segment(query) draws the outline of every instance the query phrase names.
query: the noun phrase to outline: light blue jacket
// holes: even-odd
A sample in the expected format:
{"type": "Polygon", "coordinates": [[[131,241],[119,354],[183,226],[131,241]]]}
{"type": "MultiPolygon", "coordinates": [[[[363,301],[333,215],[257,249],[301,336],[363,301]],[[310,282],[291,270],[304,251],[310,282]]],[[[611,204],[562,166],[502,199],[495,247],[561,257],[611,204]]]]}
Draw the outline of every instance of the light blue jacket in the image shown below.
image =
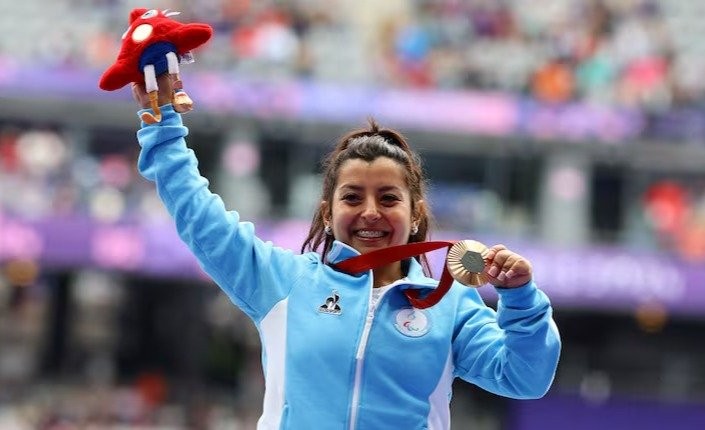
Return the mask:
{"type": "MultiPolygon", "coordinates": [[[[162,107],[163,121],[153,125],[143,125],[137,136],[142,149],[137,166],[144,177],[155,182],[159,195],[174,219],[180,237],[190,247],[203,268],[238,307],[253,320],[260,334],[266,389],[259,429],[435,429],[450,428],[449,404],[455,376],[495,393],[514,398],[537,398],[545,395],[553,380],[561,345],[548,299],[532,282],[517,289],[499,289],[498,312],[486,307],[476,290],[456,284],[436,306],[423,310],[411,309],[402,291],[407,288],[432,289],[438,282],[423,275],[420,265],[412,259],[408,275],[383,293],[376,304],[371,306],[372,272],[354,276],[332,270],[317,253],[297,254],[258,239],[253,224],[241,221],[237,212],[227,210],[219,197],[208,190],[208,181],[199,174],[195,156],[185,143],[186,130],[179,115],[169,105],[162,107]]],[[[355,250],[337,241],[327,257],[333,263],[358,254],[355,250]]]]}

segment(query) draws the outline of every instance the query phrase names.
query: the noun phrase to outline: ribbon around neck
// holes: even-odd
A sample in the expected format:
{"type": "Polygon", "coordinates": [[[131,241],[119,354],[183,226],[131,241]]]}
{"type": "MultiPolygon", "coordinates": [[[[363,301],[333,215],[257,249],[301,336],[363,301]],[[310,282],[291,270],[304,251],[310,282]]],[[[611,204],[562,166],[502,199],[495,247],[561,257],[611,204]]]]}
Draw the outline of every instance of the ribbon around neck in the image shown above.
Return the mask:
{"type": "MultiPolygon", "coordinates": [[[[446,254],[456,242],[452,241],[429,241],[425,242],[417,242],[398,245],[372,251],[368,253],[353,257],[332,265],[336,269],[349,274],[360,273],[408,258],[415,257],[424,253],[440,249],[446,248],[446,254]]],[[[444,264],[443,271],[437,288],[430,292],[422,298],[419,290],[406,289],[404,293],[412,306],[418,309],[424,309],[437,304],[449,290],[453,282],[453,278],[448,269],[447,264],[444,264]]]]}

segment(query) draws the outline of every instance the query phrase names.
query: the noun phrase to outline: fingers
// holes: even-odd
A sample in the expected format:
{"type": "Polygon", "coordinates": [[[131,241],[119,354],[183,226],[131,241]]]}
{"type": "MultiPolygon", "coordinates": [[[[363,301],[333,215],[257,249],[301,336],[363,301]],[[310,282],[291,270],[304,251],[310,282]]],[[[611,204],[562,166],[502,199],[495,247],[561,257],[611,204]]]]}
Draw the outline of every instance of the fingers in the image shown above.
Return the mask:
{"type": "Polygon", "coordinates": [[[158,96],[159,106],[173,102],[172,101],[173,95],[173,86],[175,79],[175,75],[165,73],[157,77],[158,91],[158,96]]]}
{"type": "MultiPolygon", "coordinates": [[[[174,78],[167,73],[157,76],[158,92],[158,103],[160,106],[171,103],[173,94],[173,84],[174,78]]],[[[132,82],[131,86],[133,98],[141,108],[150,108],[150,101],[148,93],[146,91],[144,83],[136,83],[132,82]]]]}
{"type": "Polygon", "coordinates": [[[496,253],[502,250],[507,250],[506,246],[502,244],[498,244],[493,246],[487,250],[485,254],[483,256],[487,261],[491,261],[494,260],[496,253]]]}
{"type": "Polygon", "coordinates": [[[508,249],[503,245],[496,245],[488,249],[489,250],[483,256],[487,262],[485,273],[493,285],[505,287],[514,287],[522,285],[531,280],[532,272],[531,264],[522,256],[508,249]]]}
{"type": "Polygon", "coordinates": [[[145,88],[144,84],[136,83],[132,82],[131,87],[133,98],[138,104],[140,107],[145,108],[149,107],[149,100],[145,88]]]}

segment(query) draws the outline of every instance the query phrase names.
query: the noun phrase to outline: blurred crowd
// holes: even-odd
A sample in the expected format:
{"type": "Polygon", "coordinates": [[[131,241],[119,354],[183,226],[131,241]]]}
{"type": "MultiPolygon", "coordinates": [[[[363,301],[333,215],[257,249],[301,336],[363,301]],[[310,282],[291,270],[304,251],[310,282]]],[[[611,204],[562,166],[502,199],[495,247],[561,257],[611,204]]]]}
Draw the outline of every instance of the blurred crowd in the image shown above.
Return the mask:
{"type": "Polygon", "coordinates": [[[81,386],[57,386],[38,387],[23,402],[19,402],[11,408],[0,408],[0,428],[11,430],[31,430],[124,429],[131,428],[147,430],[226,429],[236,430],[252,428],[253,422],[246,422],[235,414],[233,408],[225,404],[207,404],[200,410],[189,410],[181,405],[161,401],[155,402],[146,388],[138,386],[113,386],[95,387],[91,389],[81,386]],[[197,418],[189,417],[188,412],[199,416],[197,418]]]}
{"type": "Polygon", "coordinates": [[[0,266],[0,430],[55,430],[129,428],[150,429],[253,429],[259,414],[263,387],[259,371],[260,361],[257,332],[243,314],[234,310],[230,301],[211,284],[189,281],[186,288],[176,282],[151,283],[139,278],[122,278],[112,273],[88,268],[74,272],[67,278],[69,303],[65,319],[57,319],[59,305],[55,301],[62,276],[49,269],[20,277],[18,263],[0,266]],[[145,306],[144,291],[155,291],[161,288],[175,296],[179,306],[170,307],[162,292],[155,294],[159,301],[145,306]],[[205,304],[203,319],[185,318],[188,312],[182,304],[187,301],[205,304]],[[178,326],[202,327],[197,341],[178,326]],[[191,351],[184,355],[184,344],[191,351]]]}
{"type": "Polygon", "coordinates": [[[140,219],[144,221],[157,217],[166,218],[166,214],[152,189],[139,175],[136,169],[137,145],[125,145],[117,150],[105,152],[94,151],[78,136],[72,136],[68,133],[45,128],[25,128],[8,125],[0,128],[0,213],[31,220],[39,220],[52,217],[67,217],[80,216],[107,223],[140,219]]]}
{"type": "MultiPolygon", "coordinates": [[[[32,221],[56,218],[77,217],[99,223],[135,222],[142,224],[151,222],[168,223],[169,217],[149,183],[140,176],[136,168],[137,148],[131,131],[121,144],[111,148],[110,140],[105,133],[90,134],[44,128],[28,128],[0,125],[0,220],[3,215],[32,221]]],[[[635,196],[626,196],[623,220],[614,221],[622,230],[609,232],[593,231],[591,237],[616,239],[625,245],[646,249],[671,251],[687,260],[705,261],[705,183],[698,180],[654,178],[642,186],[635,196]]],[[[522,237],[536,235],[537,215],[532,208],[534,201],[518,206],[482,184],[463,184],[432,181],[430,199],[438,229],[522,237]]],[[[223,162],[203,173],[213,179],[216,188],[248,181],[236,172],[239,165],[223,162]]],[[[283,207],[281,202],[273,202],[281,214],[301,218],[296,199],[290,199],[289,207],[283,207]]],[[[258,187],[259,199],[266,200],[271,190],[258,187]]],[[[243,196],[234,196],[238,206],[243,205],[243,196]]],[[[311,191],[317,199],[317,182],[311,191]]],[[[216,145],[210,149],[217,152],[223,149],[216,145]]]]}
{"type": "MultiPolygon", "coordinates": [[[[148,6],[181,11],[181,22],[207,21],[216,31],[208,47],[196,53],[195,69],[212,70],[241,79],[296,79],[403,88],[500,91],[522,94],[550,103],[581,101],[662,111],[672,107],[700,103],[705,91],[705,45],[697,42],[705,33],[699,19],[705,3],[674,0],[415,0],[389,0],[382,3],[370,0],[267,0],[141,1],[129,0],[58,1],[54,2],[0,0],[0,27],[15,37],[0,39],[0,60],[51,67],[103,69],[113,62],[132,7],[148,6]]],[[[148,217],[166,219],[161,205],[134,168],[137,147],[115,145],[116,151],[96,150],[81,130],[73,134],[49,129],[16,128],[0,127],[0,209],[7,214],[30,218],[81,214],[105,222],[148,217]]],[[[652,189],[646,183],[627,214],[625,240],[654,248],[676,249],[686,256],[701,256],[705,193],[702,186],[687,180],[669,182],[672,192],[655,180],[652,189]]],[[[491,231],[500,219],[504,229],[514,221],[517,231],[529,231],[532,217],[526,210],[508,214],[512,207],[491,191],[435,183],[437,216],[444,228],[491,231]]],[[[110,136],[97,136],[103,149],[110,136]]]]}
{"type": "Polygon", "coordinates": [[[5,13],[1,27],[27,36],[0,42],[0,54],[26,62],[103,69],[114,60],[130,9],[139,6],[166,8],[183,12],[177,19],[185,22],[202,21],[213,25],[216,33],[207,48],[196,54],[198,67],[244,77],[274,79],[311,79],[355,84],[425,88],[494,90],[525,94],[550,103],[582,101],[662,111],[671,107],[699,104],[704,96],[705,49],[699,41],[705,34],[705,27],[698,18],[705,10],[702,2],[673,0],[446,0],[391,0],[380,3],[370,0],[288,0],[229,0],[140,2],[129,0],[60,1],[49,4],[35,0],[19,3],[2,0],[6,8],[30,11],[34,3],[47,13],[29,15],[19,20],[5,13]]]}
{"type": "Polygon", "coordinates": [[[699,263],[705,262],[705,183],[691,183],[685,184],[675,180],[660,180],[652,183],[641,195],[640,208],[633,212],[636,217],[632,224],[630,241],[643,247],[670,250],[688,261],[699,263]],[[642,234],[647,230],[649,234],[642,234]]]}

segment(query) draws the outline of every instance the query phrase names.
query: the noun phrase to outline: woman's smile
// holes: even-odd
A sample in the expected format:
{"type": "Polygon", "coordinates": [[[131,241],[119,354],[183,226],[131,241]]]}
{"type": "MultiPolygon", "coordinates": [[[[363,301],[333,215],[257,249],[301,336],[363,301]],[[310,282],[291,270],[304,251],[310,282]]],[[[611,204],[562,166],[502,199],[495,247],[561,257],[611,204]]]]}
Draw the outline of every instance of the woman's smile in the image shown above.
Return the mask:
{"type": "Polygon", "coordinates": [[[362,229],[360,230],[354,231],[354,235],[361,239],[366,240],[376,240],[385,237],[388,233],[378,230],[362,229]]]}

